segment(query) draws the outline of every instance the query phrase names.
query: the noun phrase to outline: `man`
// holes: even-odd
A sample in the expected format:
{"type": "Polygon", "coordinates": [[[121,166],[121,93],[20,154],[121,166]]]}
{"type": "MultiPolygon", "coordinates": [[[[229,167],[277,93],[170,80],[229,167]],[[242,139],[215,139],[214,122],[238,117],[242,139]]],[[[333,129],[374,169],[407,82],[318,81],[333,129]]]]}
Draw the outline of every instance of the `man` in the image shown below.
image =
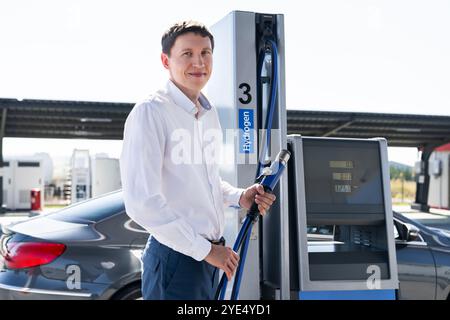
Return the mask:
{"type": "Polygon", "coordinates": [[[168,70],[170,79],[165,87],[134,107],[125,123],[123,146],[120,162],[124,198],[127,214],[151,234],[143,254],[142,291],[144,299],[213,299],[217,280],[215,268],[223,270],[230,281],[239,263],[239,255],[221,241],[224,229],[224,204],[248,209],[255,199],[261,214],[265,214],[275,199],[274,195],[266,193],[260,185],[253,185],[246,189],[235,188],[220,179],[218,164],[194,161],[190,163],[177,161],[179,141],[173,137],[178,132],[189,133],[189,141],[199,146],[200,159],[205,159],[208,141],[203,137],[202,132],[220,128],[217,112],[201,92],[212,72],[214,39],[205,26],[199,23],[189,21],[173,25],[163,36],[161,60],[164,68],[168,70]]]}

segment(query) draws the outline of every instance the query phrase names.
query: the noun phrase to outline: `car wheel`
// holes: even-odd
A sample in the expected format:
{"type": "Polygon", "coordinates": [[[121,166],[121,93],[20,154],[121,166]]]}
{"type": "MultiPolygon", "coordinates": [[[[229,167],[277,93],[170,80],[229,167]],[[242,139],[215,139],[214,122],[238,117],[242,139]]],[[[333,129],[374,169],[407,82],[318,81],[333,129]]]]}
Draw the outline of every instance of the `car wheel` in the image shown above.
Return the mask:
{"type": "Polygon", "coordinates": [[[139,282],[126,286],[126,287],[119,290],[111,299],[114,300],[142,300],[141,283],[139,282]]]}

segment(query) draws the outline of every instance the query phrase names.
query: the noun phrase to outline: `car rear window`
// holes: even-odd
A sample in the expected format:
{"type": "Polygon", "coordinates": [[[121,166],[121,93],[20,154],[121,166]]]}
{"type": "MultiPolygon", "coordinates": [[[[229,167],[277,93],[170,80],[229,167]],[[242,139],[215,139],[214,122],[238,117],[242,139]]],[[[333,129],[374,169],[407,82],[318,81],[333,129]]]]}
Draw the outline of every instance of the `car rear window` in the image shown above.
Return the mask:
{"type": "Polygon", "coordinates": [[[74,204],[53,213],[46,215],[46,217],[57,220],[77,223],[96,222],[100,221],[125,210],[121,191],[114,191],[116,192],[109,193],[105,195],[74,204]]]}

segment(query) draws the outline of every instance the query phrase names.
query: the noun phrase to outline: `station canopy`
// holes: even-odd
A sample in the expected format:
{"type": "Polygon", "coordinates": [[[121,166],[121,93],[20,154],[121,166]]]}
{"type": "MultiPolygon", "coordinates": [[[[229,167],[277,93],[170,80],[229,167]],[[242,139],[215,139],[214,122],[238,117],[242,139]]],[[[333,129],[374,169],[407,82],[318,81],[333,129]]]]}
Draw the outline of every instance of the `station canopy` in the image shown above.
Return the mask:
{"type": "MultiPolygon", "coordinates": [[[[0,99],[2,137],[52,138],[103,139],[122,140],[124,121],[134,105],[133,103],[94,102],[78,101],[0,99]]],[[[299,134],[307,136],[362,138],[385,137],[388,141],[389,146],[424,148],[431,145],[435,146],[442,145],[450,141],[450,116],[439,116],[402,114],[320,111],[297,110],[287,109],[288,134],[299,134]]]]}

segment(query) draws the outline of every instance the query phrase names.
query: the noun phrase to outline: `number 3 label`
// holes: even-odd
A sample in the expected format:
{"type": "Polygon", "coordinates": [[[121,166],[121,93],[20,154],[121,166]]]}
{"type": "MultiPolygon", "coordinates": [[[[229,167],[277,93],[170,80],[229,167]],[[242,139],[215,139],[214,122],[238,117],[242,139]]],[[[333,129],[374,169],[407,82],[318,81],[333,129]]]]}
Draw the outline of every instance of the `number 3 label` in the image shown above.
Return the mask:
{"type": "Polygon", "coordinates": [[[242,93],[245,97],[245,99],[241,97],[240,96],[239,101],[243,104],[248,104],[252,101],[252,97],[250,93],[251,88],[249,84],[245,83],[241,83],[239,86],[239,89],[243,89],[243,91],[242,93]]]}

